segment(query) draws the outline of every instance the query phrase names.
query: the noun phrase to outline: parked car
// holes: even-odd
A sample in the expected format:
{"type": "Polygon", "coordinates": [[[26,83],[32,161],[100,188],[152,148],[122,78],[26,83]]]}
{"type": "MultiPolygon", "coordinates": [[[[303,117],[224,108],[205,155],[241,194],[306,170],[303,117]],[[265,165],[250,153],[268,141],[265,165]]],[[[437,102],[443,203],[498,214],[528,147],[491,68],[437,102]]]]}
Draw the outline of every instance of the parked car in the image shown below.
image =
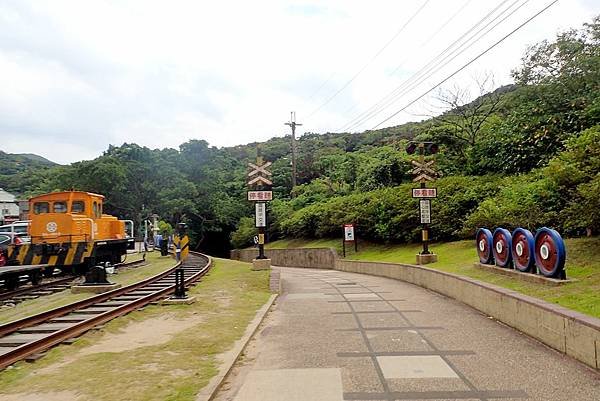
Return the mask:
{"type": "Polygon", "coordinates": [[[29,235],[28,230],[30,222],[28,221],[18,221],[11,224],[5,225],[0,226],[0,233],[13,233],[17,234],[22,241],[26,243],[32,242],[29,235]]]}
{"type": "Polygon", "coordinates": [[[22,244],[23,242],[19,235],[14,232],[0,232],[0,267],[6,265],[8,258],[8,253],[7,255],[9,245],[17,244],[22,244]]]}

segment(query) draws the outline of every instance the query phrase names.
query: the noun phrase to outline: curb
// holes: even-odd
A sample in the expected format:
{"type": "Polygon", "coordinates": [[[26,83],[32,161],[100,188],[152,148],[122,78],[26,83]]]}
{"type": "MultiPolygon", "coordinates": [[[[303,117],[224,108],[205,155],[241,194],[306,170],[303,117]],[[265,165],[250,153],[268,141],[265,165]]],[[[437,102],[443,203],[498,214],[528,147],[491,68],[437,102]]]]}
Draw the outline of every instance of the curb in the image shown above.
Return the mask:
{"type": "Polygon", "coordinates": [[[203,388],[196,396],[196,401],[208,401],[212,400],[230,372],[238,359],[250,341],[254,336],[263,320],[275,301],[279,294],[272,294],[269,299],[257,312],[254,318],[250,323],[242,337],[234,343],[233,348],[225,353],[223,357],[223,362],[219,369],[219,373],[209,381],[208,385],[203,388]]]}

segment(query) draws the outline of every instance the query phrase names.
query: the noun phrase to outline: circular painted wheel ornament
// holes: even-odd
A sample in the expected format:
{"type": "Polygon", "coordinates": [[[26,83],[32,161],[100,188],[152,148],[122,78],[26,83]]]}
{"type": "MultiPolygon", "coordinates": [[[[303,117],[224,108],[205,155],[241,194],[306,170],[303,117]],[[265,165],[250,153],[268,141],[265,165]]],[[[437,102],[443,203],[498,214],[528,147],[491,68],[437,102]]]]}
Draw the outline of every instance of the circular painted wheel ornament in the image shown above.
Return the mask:
{"type": "Polygon", "coordinates": [[[46,228],[47,232],[52,233],[56,232],[58,227],[56,222],[51,221],[46,224],[46,228]]]}
{"type": "Polygon", "coordinates": [[[512,237],[509,231],[505,229],[501,228],[497,228],[493,234],[493,246],[494,257],[497,266],[504,267],[508,267],[512,259],[512,237]]]}
{"type": "Polygon", "coordinates": [[[476,244],[480,262],[484,264],[489,264],[493,263],[492,242],[492,235],[491,231],[485,228],[481,228],[477,230],[476,237],[476,244]]]}
{"type": "Polygon", "coordinates": [[[563,239],[557,231],[546,227],[542,227],[536,232],[534,246],[535,263],[541,274],[547,277],[564,278],[564,267],[566,259],[566,250],[563,239]]]}
{"type": "Polygon", "coordinates": [[[530,231],[522,228],[517,228],[512,234],[512,252],[513,262],[516,269],[522,272],[535,272],[535,259],[533,255],[534,247],[534,237],[530,231]]]}

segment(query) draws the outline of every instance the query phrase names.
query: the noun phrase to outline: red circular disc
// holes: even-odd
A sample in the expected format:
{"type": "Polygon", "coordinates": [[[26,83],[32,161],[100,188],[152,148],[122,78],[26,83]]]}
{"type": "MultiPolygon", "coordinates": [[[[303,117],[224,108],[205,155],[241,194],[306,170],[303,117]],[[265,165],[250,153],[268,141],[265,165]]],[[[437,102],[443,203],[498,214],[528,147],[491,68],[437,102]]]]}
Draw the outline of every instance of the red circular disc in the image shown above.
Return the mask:
{"type": "Polygon", "coordinates": [[[552,272],[557,262],[558,256],[557,246],[554,241],[552,237],[547,233],[541,233],[536,240],[535,252],[536,252],[537,261],[539,261],[538,267],[544,270],[549,273],[552,272]]]}
{"type": "Polygon", "coordinates": [[[494,251],[494,255],[498,263],[502,265],[506,264],[508,260],[510,255],[509,242],[506,237],[503,233],[495,233],[493,240],[494,251]]]}
{"type": "Polygon", "coordinates": [[[477,239],[477,248],[480,259],[485,260],[489,259],[490,251],[491,251],[488,244],[488,239],[485,232],[481,231],[478,236],[477,239]]]}
{"type": "Polygon", "coordinates": [[[513,238],[513,257],[515,261],[520,267],[525,268],[529,265],[531,257],[528,241],[527,237],[522,233],[517,233],[513,238]]]}

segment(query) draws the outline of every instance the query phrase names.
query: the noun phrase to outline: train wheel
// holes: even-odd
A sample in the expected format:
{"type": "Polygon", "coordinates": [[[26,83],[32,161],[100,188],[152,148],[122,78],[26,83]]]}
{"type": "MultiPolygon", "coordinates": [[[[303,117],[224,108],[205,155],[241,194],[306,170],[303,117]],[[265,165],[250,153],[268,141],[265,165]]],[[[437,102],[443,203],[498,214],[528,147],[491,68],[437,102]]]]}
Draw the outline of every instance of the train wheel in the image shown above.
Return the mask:
{"type": "Polygon", "coordinates": [[[534,248],[535,244],[534,237],[530,231],[522,228],[517,228],[512,235],[512,253],[514,265],[516,269],[522,272],[531,272],[535,273],[535,267],[534,248]]]}
{"type": "Polygon", "coordinates": [[[53,266],[49,266],[45,268],[44,269],[43,273],[44,277],[49,278],[53,276],[54,271],[55,267],[53,266]]]}
{"type": "Polygon", "coordinates": [[[563,239],[558,232],[549,228],[543,227],[536,232],[535,239],[535,263],[541,274],[547,277],[564,278],[564,267],[566,259],[566,250],[563,239]]]}
{"type": "Polygon", "coordinates": [[[43,276],[42,278],[42,273],[38,270],[28,273],[30,274],[28,275],[32,285],[38,285],[42,282],[43,276]]]}
{"type": "Polygon", "coordinates": [[[497,228],[493,234],[493,248],[492,248],[496,265],[500,267],[509,267],[512,257],[511,251],[512,245],[512,238],[511,234],[508,230],[501,228],[497,228]]]}
{"type": "Polygon", "coordinates": [[[476,237],[476,242],[477,250],[481,264],[490,264],[493,262],[492,245],[492,233],[487,228],[481,228],[477,230],[476,237]]]}
{"type": "Polygon", "coordinates": [[[5,288],[9,291],[15,290],[19,285],[19,276],[17,275],[12,275],[14,276],[10,276],[5,279],[5,288]]]}

